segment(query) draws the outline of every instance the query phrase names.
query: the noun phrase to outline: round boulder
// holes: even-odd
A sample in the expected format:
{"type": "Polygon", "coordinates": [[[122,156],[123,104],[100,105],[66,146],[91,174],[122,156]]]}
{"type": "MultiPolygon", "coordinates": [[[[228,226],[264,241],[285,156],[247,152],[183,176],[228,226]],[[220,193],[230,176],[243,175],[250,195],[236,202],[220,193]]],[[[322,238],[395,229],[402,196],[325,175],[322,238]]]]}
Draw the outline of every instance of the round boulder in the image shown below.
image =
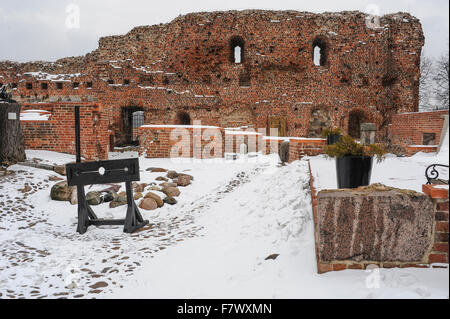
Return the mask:
{"type": "Polygon", "coordinates": [[[54,167],[53,167],[55,172],[61,175],[65,176],[66,174],[66,169],[65,165],[54,165],[54,167]]]}
{"type": "Polygon", "coordinates": [[[166,187],[168,188],[164,188],[162,191],[166,196],[171,197],[177,197],[179,196],[181,192],[180,191],[177,187],[166,187]]]}
{"type": "Polygon", "coordinates": [[[177,178],[172,181],[177,184],[177,186],[185,187],[191,184],[191,178],[187,175],[182,175],[180,174],[177,178]]]}
{"type": "Polygon", "coordinates": [[[142,193],[144,191],[148,184],[144,183],[139,184],[137,183],[134,187],[134,192],[138,193],[142,193]]]}
{"type": "Polygon", "coordinates": [[[163,188],[172,187],[176,187],[177,185],[176,183],[164,182],[159,185],[163,188]]]}
{"type": "Polygon", "coordinates": [[[122,192],[118,194],[117,198],[110,202],[109,206],[110,208],[114,208],[120,206],[127,205],[127,199],[126,192],[122,192]]]}
{"type": "Polygon", "coordinates": [[[162,207],[164,204],[164,203],[160,196],[154,193],[150,192],[146,194],[144,198],[150,198],[156,201],[156,202],[158,206],[158,207],[162,207]]]}
{"type": "Polygon", "coordinates": [[[167,172],[167,177],[171,179],[177,178],[178,177],[178,173],[175,171],[172,170],[167,172]]]}
{"type": "Polygon", "coordinates": [[[69,187],[66,181],[63,181],[56,184],[51,188],[51,192],[50,195],[52,200],[61,201],[70,201],[73,190],[77,188],[73,187],[69,187]]]}
{"type": "Polygon", "coordinates": [[[161,191],[162,188],[158,186],[150,186],[148,189],[148,190],[153,191],[161,191]]]}
{"type": "Polygon", "coordinates": [[[177,204],[177,200],[175,198],[171,197],[167,197],[163,199],[164,203],[171,205],[173,205],[177,204]]]}
{"type": "Polygon", "coordinates": [[[139,207],[142,209],[147,210],[154,210],[158,208],[158,204],[157,203],[154,199],[150,198],[144,198],[140,203],[139,207]]]}
{"type": "Polygon", "coordinates": [[[102,197],[100,192],[93,191],[86,193],[86,200],[88,204],[93,206],[100,205],[102,202],[103,204],[103,197],[102,197]]]}

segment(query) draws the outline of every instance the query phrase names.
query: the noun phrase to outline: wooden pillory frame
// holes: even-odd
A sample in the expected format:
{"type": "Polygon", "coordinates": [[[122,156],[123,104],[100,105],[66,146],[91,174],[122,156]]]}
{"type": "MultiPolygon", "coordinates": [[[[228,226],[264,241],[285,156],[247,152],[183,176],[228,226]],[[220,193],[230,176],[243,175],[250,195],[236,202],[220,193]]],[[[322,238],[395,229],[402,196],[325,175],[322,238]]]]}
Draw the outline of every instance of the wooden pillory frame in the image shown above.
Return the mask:
{"type": "Polygon", "coordinates": [[[66,171],[68,186],[77,186],[78,204],[78,221],[77,232],[84,234],[90,225],[100,226],[105,225],[124,225],[124,233],[132,233],[136,231],[149,223],[148,220],[144,220],[139,210],[134,201],[131,182],[140,180],[139,167],[139,159],[133,159],[112,160],[81,163],[80,136],[80,106],[75,106],[75,129],[76,151],[76,163],[66,165],[66,171]],[[119,183],[125,181],[127,198],[127,211],[125,219],[99,219],[87,202],[85,192],[84,186],[95,184],[119,183]]]}

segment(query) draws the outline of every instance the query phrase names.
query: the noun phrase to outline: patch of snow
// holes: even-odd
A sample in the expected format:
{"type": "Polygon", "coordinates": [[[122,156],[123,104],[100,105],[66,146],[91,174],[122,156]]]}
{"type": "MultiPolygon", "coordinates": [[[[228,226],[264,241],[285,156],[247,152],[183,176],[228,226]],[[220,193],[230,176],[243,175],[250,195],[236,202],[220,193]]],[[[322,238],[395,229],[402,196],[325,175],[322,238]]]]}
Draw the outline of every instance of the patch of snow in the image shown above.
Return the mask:
{"type": "Polygon", "coordinates": [[[43,110],[25,110],[20,113],[20,120],[23,121],[47,121],[51,118],[51,114],[49,111],[43,110]]]}
{"type": "Polygon", "coordinates": [[[442,140],[439,151],[438,156],[442,160],[443,160],[447,159],[447,163],[448,163],[449,153],[449,127],[447,127],[447,129],[442,140]]]}
{"type": "MultiPolygon", "coordinates": [[[[444,157],[433,153],[418,153],[411,157],[398,157],[391,154],[385,158],[384,162],[378,163],[374,160],[372,172],[371,183],[379,183],[396,188],[413,190],[418,192],[422,192],[422,185],[426,183],[425,170],[429,165],[437,163],[448,165],[449,161],[448,157],[444,157]]],[[[326,157],[325,155],[314,157],[310,157],[311,162],[312,172],[315,181],[315,185],[318,191],[326,189],[337,189],[337,185],[335,159],[326,157]]],[[[439,171],[448,176],[448,171],[443,170],[439,171]]]]}
{"type": "Polygon", "coordinates": [[[228,135],[263,135],[260,133],[249,131],[243,131],[229,130],[225,129],[225,134],[228,135]]]}
{"type": "Polygon", "coordinates": [[[289,137],[284,137],[268,136],[263,136],[263,140],[280,140],[289,141],[289,137]]]}
{"type": "Polygon", "coordinates": [[[221,127],[213,126],[195,125],[143,125],[140,127],[145,128],[197,128],[201,129],[202,128],[211,128],[218,129],[221,127]]]}

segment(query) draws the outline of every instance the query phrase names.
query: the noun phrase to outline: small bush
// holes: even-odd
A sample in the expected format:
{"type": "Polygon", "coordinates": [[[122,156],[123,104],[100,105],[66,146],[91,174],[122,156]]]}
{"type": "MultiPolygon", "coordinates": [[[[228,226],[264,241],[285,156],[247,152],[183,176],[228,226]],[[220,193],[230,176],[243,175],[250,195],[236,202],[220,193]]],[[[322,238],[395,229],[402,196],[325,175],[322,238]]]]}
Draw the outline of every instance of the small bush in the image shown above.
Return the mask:
{"type": "Polygon", "coordinates": [[[352,137],[348,136],[342,136],[338,142],[333,145],[329,145],[325,147],[325,153],[330,157],[336,158],[340,157],[351,156],[364,156],[371,157],[375,156],[378,162],[380,162],[384,159],[384,155],[387,153],[385,145],[379,144],[363,145],[356,142],[352,137]]]}
{"type": "Polygon", "coordinates": [[[322,137],[325,138],[332,135],[341,135],[342,133],[342,129],[340,128],[327,128],[322,131],[322,137]]]}

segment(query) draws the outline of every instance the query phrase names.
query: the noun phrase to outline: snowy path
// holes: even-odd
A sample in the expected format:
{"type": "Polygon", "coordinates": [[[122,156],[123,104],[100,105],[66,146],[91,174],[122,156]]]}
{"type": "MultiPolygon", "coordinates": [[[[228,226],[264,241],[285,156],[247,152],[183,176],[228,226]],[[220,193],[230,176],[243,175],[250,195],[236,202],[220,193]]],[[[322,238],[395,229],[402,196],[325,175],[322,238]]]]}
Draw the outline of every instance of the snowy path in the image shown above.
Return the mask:
{"type": "MultiPolygon", "coordinates": [[[[308,166],[306,161],[299,161],[286,166],[278,166],[276,157],[262,157],[255,161],[216,162],[212,161],[176,162],[166,159],[140,159],[142,182],[150,182],[164,174],[146,172],[147,167],[162,167],[188,173],[195,177],[194,184],[182,189],[178,204],[149,212],[143,211],[144,218],[149,219],[151,224],[139,233],[130,235],[122,233],[122,227],[90,227],[88,232],[81,236],[76,233],[76,206],[50,200],[49,193],[53,172],[19,166],[10,167],[15,174],[0,178],[0,298],[108,298],[115,297],[138,298],[400,298],[448,298],[448,269],[381,269],[379,273],[354,270],[317,275],[316,268],[308,166]],[[377,274],[379,288],[371,289],[365,282],[377,274]],[[27,183],[31,188],[27,193],[20,192],[27,183]],[[266,260],[271,254],[279,254],[278,258],[266,260]]],[[[124,217],[124,207],[109,209],[107,204],[94,207],[100,217],[124,217]]],[[[63,154],[35,152],[35,156],[46,156],[49,162],[65,163],[73,159],[63,154]]]]}
{"type": "MultiPolygon", "coordinates": [[[[140,232],[132,235],[122,233],[121,227],[91,228],[84,237],[75,233],[76,221],[76,207],[70,207],[72,218],[66,223],[56,221],[52,213],[64,214],[68,204],[51,202],[46,206],[41,203],[43,193],[48,194],[49,186],[48,180],[43,180],[40,184],[28,183],[34,188],[23,199],[14,192],[3,192],[0,196],[0,210],[1,214],[0,225],[2,232],[0,239],[0,297],[14,298],[27,297],[39,298],[48,297],[95,297],[99,294],[120,285],[124,278],[140,265],[141,260],[194,235],[198,228],[189,216],[162,218],[153,218],[150,225],[140,232]]],[[[1,189],[14,189],[16,184],[27,181],[27,177],[19,177],[25,172],[18,172],[2,182],[1,189]]],[[[35,170],[30,169],[27,176],[32,177],[35,170]]]]}
{"type": "Polygon", "coordinates": [[[355,270],[329,273],[322,275],[317,274],[314,248],[313,229],[307,162],[295,162],[285,167],[267,166],[258,174],[249,176],[248,182],[216,201],[196,218],[197,224],[202,226],[199,235],[160,253],[157,258],[146,260],[121,289],[102,297],[139,298],[342,298],[448,298],[448,269],[384,269],[367,271],[355,270]],[[280,254],[275,260],[266,258],[273,254],[280,254]]]}
{"type": "Polygon", "coordinates": [[[304,268],[300,265],[291,264],[289,256],[302,255],[310,273],[314,273],[314,246],[312,232],[312,221],[307,162],[296,162],[290,166],[282,167],[275,166],[265,167],[260,174],[252,174],[248,176],[248,182],[213,203],[198,219],[198,223],[203,226],[201,231],[202,237],[194,238],[161,253],[156,259],[145,262],[142,268],[135,273],[127,284],[113,296],[155,298],[205,298],[234,297],[271,298],[282,297],[286,291],[283,285],[285,273],[297,267],[304,268]],[[271,254],[281,255],[275,260],[264,260],[271,254]],[[275,276],[266,276],[268,272],[275,271],[275,276]]]}
{"type": "MultiPolygon", "coordinates": [[[[202,226],[197,225],[195,218],[212,204],[241,185],[249,181],[249,176],[259,173],[259,165],[245,163],[241,165],[231,164],[219,165],[207,162],[175,164],[168,160],[153,160],[141,159],[141,180],[148,182],[163,174],[145,172],[145,167],[162,166],[180,171],[188,171],[196,177],[193,185],[182,189],[182,194],[177,205],[164,207],[157,211],[149,212],[143,211],[144,218],[150,219],[150,225],[139,232],[131,235],[122,233],[122,226],[104,227],[90,227],[88,232],[82,236],[76,233],[76,207],[66,202],[51,201],[49,197],[49,189],[54,183],[48,179],[57,175],[52,172],[17,165],[10,168],[15,174],[0,179],[0,298],[22,298],[26,297],[39,298],[97,298],[120,287],[145,259],[152,258],[165,249],[197,235],[202,226]],[[26,185],[32,186],[30,191],[23,193],[20,190],[26,185]]],[[[107,204],[93,208],[102,217],[123,218],[125,207],[109,209],[107,204]]],[[[49,152],[41,155],[50,156],[53,162],[63,163],[71,158],[62,154],[54,154],[49,152]]]]}

